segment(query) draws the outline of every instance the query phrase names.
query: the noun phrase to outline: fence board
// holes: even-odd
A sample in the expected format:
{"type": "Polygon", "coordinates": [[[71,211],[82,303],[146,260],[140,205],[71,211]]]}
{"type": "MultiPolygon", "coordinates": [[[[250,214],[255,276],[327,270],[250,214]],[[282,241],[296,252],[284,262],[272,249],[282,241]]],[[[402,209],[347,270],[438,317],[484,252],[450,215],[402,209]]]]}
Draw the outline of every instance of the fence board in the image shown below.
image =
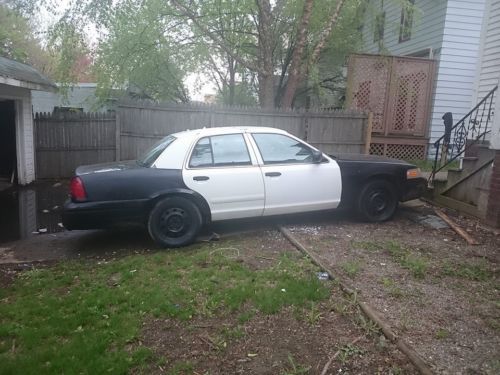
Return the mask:
{"type": "Polygon", "coordinates": [[[38,179],[70,177],[74,174],[74,170],[80,165],[100,163],[115,160],[116,148],[116,122],[114,114],[72,113],[52,115],[39,113],[35,115],[36,151],[36,174],[38,179]]]}
{"type": "Polygon", "coordinates": [[[181,105],[174,104],[162,105],[153,105],[149,103],[133,102],[135,103],[119,103],[116,114],[104,114],[82,113],[53,115],[43,114],[35,114],[37,178],[62,178],[72,176],[76,167],[82,165],[121,160],[136,159],[156,142],[167,135],[181,131],[206,127],[241,126],[259,126],[283,129],[307,141],[327,153],[345,152],[350,153],[363,153],[365,146],[367,115],[358,112],[290,111],[263,110],[259,108],[251,108],[181,105]]]}

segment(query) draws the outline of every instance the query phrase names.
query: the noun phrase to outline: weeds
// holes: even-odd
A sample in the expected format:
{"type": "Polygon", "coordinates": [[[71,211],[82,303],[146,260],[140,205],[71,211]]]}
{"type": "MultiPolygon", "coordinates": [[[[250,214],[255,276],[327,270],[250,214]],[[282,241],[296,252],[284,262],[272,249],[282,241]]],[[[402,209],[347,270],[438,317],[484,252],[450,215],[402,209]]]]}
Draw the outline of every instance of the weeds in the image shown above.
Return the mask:
{"type": "Polygon", "coordinates": [[[448,330],[441,328],[437,330],[435,334],[435,337],[440,340],[445,339],[448,337],[449,337],[450,333],[448,330]]]}
{"type": "Polygon", "coordinates": [[[398,299],[403,297],[405,294],[403,290],[397,286],[396,286],[394,281],[393,280],[389,278],[383,277],[380,281],[386,289],[389,295],[394,298],[398,299]]]}
{"type": "Polygon", "coordinates": [[[322,314],[320,310],[317,305],[313,301],[311,304],[311,308],[306,312],[305,316],[308,323],[313,326],[317,324],[322,317],[322,314]]]}
{"type": "Polygon", "coordinates": [[[451,264],[447,262],[443,264],[442,271],[442,275],[460,278],[464,278],[469,280],[478,281],[485,281],[489,280],[492,276],[492,272],[488,268],[486,261],[483,261],[477,264],[465,263],[451,264]]]}
{"type": "Polygon", "coordinates": [[[289,368],[285,370],[280,374],[285,375],[297,375],[308,374],[311,368],[311,366],[306,366],[298,364],[296,362],[292,354],[288,354],[288,356],[289,368]]]}
{"type": "Polygon", "coordinates": [[[378,251],[383,249],[382,245],[376,242],[366,241],[358,241],[352,240],[350,244],[351,244],[351,248],[356,249],[361,249],[373,252],[378,251]]]}
{"type": "Polygon", "coordinates": [[[396,241],[389,241],[385,243],[385,248],[393,258],[395,260],[404,268],[409,270],[415,278],[421,279],[424,278],[428,267],[428,262],[423,257],[416,255],[412,254],[400,244],[396,241]]]}
{"type": "Polygon", "coordinates": [[[359,262],[355,261],[348,261],[342,264],[341,263],[341,267],[347,275],[351,278],[355,278],[361,269],[361,266],[359,262]]]}
{"type": "Polygon", "coordinates": [[[344,365],[349,361],[351,357],[358,356],[362,356],[365,352],[363,349],[355,345],[349,344],[347,344],[340,348],[338,358],[340,362],[344,365]]]}

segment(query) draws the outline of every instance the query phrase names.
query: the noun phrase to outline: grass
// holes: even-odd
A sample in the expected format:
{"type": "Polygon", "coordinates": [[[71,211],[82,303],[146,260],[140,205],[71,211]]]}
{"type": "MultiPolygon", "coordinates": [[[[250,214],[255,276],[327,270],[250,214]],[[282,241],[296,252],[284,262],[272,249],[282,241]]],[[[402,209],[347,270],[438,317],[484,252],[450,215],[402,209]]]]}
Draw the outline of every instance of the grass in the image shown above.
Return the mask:
{"type": "MultiPolygon", "coordinates": [[[[428,172],[432,171],[434,163],[434,161],[432,160],[426,159],[424,160],[408,160],[409,163],[412,164],[421,169],[421,171],[428,172]]],[[[444,168],[445,171],[450,169],[454,169],[459,167],[459,161],[455,160],[444,168]]],[[[438,162],[438,167],[439,165],[439,160],[438,162]]]]}
{"type": "Polygon", "coordinates": [[[449,337],[450,333],[448,330],[441,328],[437,330],[435,334],[435,337],[440,340],[445,339],[449,337]]]}
{"type": "Polygon", "coordinates": [[[387,291],[390,296],[397,299],[401,298],[406,295],[405,294],[403,290],[397,286],[395,282],[391,279],[386,277],[382,277],[380,281],[383,285],[387,291]]]}
{"type": "Polygon", "coordinates": [[[413,254],[407,249],[397,241],[389,241],[385,243],[385,248],[393,258],[395,260],[404,268],[409,270],[415,278],[422,279],[425,277],[428,266],[428,263],[426,259],[418,255],[413,254]]]}
{"type": "Polygon", "coordinates": [[[356,277],[361,269],[361,264],[357,261],[351,260],[353,261],[348,261],[342,264],[341,263],[341,267],[346,274],[351,278],[352,278],[356,277]]]}
{"type": "Polygon", "coordinates": [[[442,267],[442,275],[468,279],[468,280],[479,281],[486,281],[490,279],[493,275],[489,269],[486,261],[483,261],[476,264],[468,263],[460,263],[452,264],[448,262],[444,263],[442,267]]]}
{"type": "Polygon", "coordinates": [[[361,249],[366,250],[371,252],[375,252],[383,249],[383,247],[380,243],[369,241],[360,241],[352,240],[351,243],[351,247],[354,249],[361,249]]]}
{"type": "Polygon", "coordinates": [[[288,353],[288,359],[289,365],[287,369],[285,371],[281,372],[281,375],[298,375],[309,374],[311,367],[309,366],[305,366],[297,363],[292,354],[288,353]]]}
{"type": "MultiPolygon", "coordinates": [[[[216,247],[206,244],[175,252],[161,252],[151,255],[137,255],[110,262],[75,261],[62,263],[52,269],[41,269],[22,273],[12,287],[0,290],[0,374],[65,373],[126,373],[132,368],[140,368],[154,359],[150,350],[142,345],[139,339],[143,322],[151,317],[174,318],[187,321],[199,315],[205,316],[238,313],[240,323],[250,319],[255,310],[269,315],[275,313],[285,306],[301,306],[328,298],[328,288],[315,277],[316,269],[306,260],[292,260],[284,255],[274,267],[255,271],[229,257],[216,247]]],[[[223,332],[223,336],[240,336],[240,332],[223,332]]],[[[180,368],[178,372],[182,373],[186,368],[180,368]]]]}

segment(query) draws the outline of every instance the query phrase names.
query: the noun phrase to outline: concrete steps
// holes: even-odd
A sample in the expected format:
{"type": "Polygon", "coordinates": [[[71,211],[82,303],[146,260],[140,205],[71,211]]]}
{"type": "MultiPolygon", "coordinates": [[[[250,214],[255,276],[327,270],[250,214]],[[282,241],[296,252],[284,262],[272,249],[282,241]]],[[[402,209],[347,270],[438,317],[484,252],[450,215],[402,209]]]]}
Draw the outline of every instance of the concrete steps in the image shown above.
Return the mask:
{"type": "Polygon", "coordinates": [[[450,169],[444,173],[439,172],[433,182],[433,185],[429,193],[429,198],[440,204],[480,217],[484,217],[489,194],[489,183],[491,164],[488,163],[495,157],[495,152],[489,149],[489,142],[483,142],[472,145],[467,151],[461,162],[460,168],[450,169]]]}

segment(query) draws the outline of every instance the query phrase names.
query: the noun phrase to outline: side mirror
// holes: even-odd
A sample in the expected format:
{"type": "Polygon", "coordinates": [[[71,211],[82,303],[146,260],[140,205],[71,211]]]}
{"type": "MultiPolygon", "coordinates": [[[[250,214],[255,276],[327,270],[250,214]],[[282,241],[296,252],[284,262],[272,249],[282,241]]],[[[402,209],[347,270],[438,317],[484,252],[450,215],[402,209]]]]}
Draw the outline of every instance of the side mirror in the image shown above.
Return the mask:
{"type": "Polygon", "coordinates": [[[312,150],[312,159],[313,163],[321,163],[321,162],[323,159],[323,153],[320,151],[316,150],[312,150]]]}

